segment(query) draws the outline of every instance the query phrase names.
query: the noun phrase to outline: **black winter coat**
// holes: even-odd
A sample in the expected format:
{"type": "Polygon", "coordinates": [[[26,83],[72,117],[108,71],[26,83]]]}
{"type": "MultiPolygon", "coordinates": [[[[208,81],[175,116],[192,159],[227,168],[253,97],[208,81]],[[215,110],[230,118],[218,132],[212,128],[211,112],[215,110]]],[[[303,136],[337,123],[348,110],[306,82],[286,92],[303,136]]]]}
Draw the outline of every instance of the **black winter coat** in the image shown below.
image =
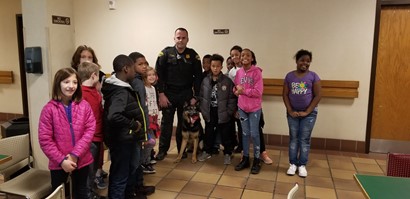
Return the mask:
{"type": "MultiPolygon", "coordinates": [[[[230,78],[226,76],[221,72],[217,79],[217,91],[218,113],[218,123],[226,123],[230,121],[234,113],[237,109],[237,97],[234,95],[233,90],[234,84],[230,78]]],[[[199,96],[200,104],[200,108],[203,118],[206,122],[210,122],[210,110],[212,86],[212,72],[204,78],[202,82],[199,96]]]]}

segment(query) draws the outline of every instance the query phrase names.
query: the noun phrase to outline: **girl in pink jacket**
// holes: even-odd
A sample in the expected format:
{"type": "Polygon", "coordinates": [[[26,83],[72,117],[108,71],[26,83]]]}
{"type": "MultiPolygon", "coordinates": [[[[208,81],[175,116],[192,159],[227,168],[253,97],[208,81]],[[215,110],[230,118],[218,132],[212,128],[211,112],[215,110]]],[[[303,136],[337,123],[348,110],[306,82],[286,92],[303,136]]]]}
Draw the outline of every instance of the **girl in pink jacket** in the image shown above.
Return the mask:
{"type": "Polygon", "coordinates": [[[87,181],[89,168],[87,167],[94,161],[90,152],[90,146],[95,130],[96,122],[91,107],[86,101],[82,100],[82,93],[80,87],[80,80],[75,70],[71,68],[62,68],[55,74],[52,91],[52,98],[43,108],[40,116],[38,133],[40,146],[43,151],[49,160],[49,167],[51,175],[51,182],[53,190],[66,181],[70,173],[71,174],[72,182],[73,197],[77,199],[85,199],[89,197],[89,190],[87,186],[87,181]]]}
{"type": "Polygon", "coordinates": [[[256,66],[256,61],[253,52],[249,49],[243,49],[241,56],[242,67],[237,71],[234,83],[235,83],[234,93],[238,96],[238,108],[243,134],[242,132],[243,155],[241,162],[234,169],[238,171],[250,167],[249,156],[250,139],[252,138],[254,153],[254,159],[251,170],[251,174],[258,174],[261,168],[260,161],[260,144],[259,127],[262,105],[263,82],[262,75],[262,69],[256,66]]]}

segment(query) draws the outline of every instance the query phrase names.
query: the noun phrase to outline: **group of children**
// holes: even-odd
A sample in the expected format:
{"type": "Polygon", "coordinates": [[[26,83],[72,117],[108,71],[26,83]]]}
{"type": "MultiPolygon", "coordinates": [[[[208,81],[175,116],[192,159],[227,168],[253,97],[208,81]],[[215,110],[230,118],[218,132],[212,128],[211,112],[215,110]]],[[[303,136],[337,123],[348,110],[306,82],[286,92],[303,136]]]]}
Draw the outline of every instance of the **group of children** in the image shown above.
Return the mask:
{"type": "MultiPolygon", "coordinates": [[[[103,179],[104,175],[102,168],[104,143],[109,147],[111,160],[108,198],[143,198],[155,191],[155,187],[143,185],[143,173],[155,173],[153,166],[155,162],[153,149],[160,132],[157,121],[159,111],[156,91],[154,85],[157,80],[155,69],[149,66],[143,54],[134,52],[129,55],[118,55],[113,62],[113,74],[105,79],[93,50],[86,46],[79,46],[72,59],[72,68],[62,68],[55,74],[52,92],[52,98],[44,107],[41,113],[39,123],[39,140],[41,148],[49,159],[52,187],[54,189],[71,177],[74,198],[90,198],[90,191],[94,182],[101,189],[107,186],[103,179]]],[[[241,162],[234,169],[238,171],[251,167],[249,150],[251,139],[253,146],[253,159],[251,174],[259,174],[262,163],[273,164],[266,151],[262,129],[264,124],[262,108],[263,81],[261,68],[256,65],[256,55],[249,49],[244,49],[234,45],[227,60],[227,74],[222,72],[224,58],[217,54],[204,56],[203,62],[204,72],[199,96],[200,108],[205,124],[204,147],[198,161],[204,161],[212,157],[221,143],[224,148],[224,164],[231,164],[232,152],[242,152],[241,162]],[[236,132],[235,122],[238,128],[236,132]]],[[[300,125],[294,130],[291,129],[302,119],[316,119],[317,110],[316,106],[320,99],[320,78],[314,73],[309,73],[310,93],[314,98],[302,101],[285,89],[295,84],[285,82],[284,93],[284,100],[288,113],[288,120],[291,131],[290,167],[286,174],[293,175],[298,169],[300,176],[305,177],[310,136],[314,123],[308,131],[308,136],[300,139],[300,125]],[[294,104],[304,102],[299,107],[294,104]]],[[[298,69],[288,74],[285,81],[298,81],[297,77],[289,77],[294,73],[304,77],[311,61],[311,53],[303,50],[296,58],[298,69]]]]}
{"type": "Polygon", "coordinates": [[[95,198],[94,183],[99,190],[108,187],[104,180],[104,172],[102,168],[104,148],[104,141],[110,150],[111,161],[108,198],[144,198],[155,191],[155,187],[143,185],[143,173],[155,173],[153,154],[156,137],[160,134],[157,122],[159,110],[156,101],[156,94],[154,85],[157,79],[155,70],[149,66],[142,54],[135,52],[128,56],[122,55],[117,56],[113,62],[114,73],[104,81],[105,74],[100,71],[98,61],[92,48],[85,46],[79,46],[73,56],[71,68],[60,69],[55,75],[53,83],[52,98],[44,107],[41,113],[39,123],[39,140],[41,148],[49,159],[49,167],[51,174],[52,190],[71,179],[73,198],[95,198]]]}
{"type": "Polygon", "coordinates": [[[260,172],[261,164],[261,160],[267,164],[272,164],[272,160],[269,157],[265,149],[265,145],[262,132],[263,124],[263,118],[261,121],[262,109],[262,104],[263,82],[261,70],[256,64],[256,58],[254,53],[249,49],[243,49],[239,46],[235,46],[231,49],[229,58],[227,62],[228,73],[222,74],[223,57],[217,54],[207,57],[203,56],[204,77],[201,86],[200,94],[199,98],[202,115],[205,121],[205,133],[203,153],[199,156],[198,160],[201,161],[211,158],[215,151],[219,149],[219,145],[222,144],[224,148],[224,164],[231,164],[232,152],[242,153],[242,160],[234,169],[238,171],[250,167],[249,154],[249,149],[251,138],[253,145],[254,159],[251,170],[252,175],[260,172]],[[235,128],[235,123],[238,123],[238,132],[235,128]],[[237,145],[236,149],[233,148],[237,145]]]}

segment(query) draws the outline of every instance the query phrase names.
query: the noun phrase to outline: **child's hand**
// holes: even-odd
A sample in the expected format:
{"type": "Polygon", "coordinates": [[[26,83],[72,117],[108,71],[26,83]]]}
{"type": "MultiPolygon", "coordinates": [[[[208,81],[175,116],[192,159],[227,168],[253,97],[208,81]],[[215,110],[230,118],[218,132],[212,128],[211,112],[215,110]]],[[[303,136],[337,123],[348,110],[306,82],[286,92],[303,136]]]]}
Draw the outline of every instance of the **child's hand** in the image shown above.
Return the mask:
{"type": "Polygon", "coordinates": [[[68,173],[73,171],[77,168],[77,164],[74,162],[68,159],[66,159],[61,163],[61,167],[62,167],[64,171],[68,173]]]}
{"type": "Polygon", "coordinates": [[[237,92],[237,95],[239,95],[243,94],[244,90],[244,87],[241,85],[237,85],[236,88],[235,95],[237,92]]]}
{"type": "Polygon", "coordinates": [[[78,158],[73,155],[69,154],[67,155],[67,159],[73,161],[71,162],[77,163],[78,159],[78,158]]]}

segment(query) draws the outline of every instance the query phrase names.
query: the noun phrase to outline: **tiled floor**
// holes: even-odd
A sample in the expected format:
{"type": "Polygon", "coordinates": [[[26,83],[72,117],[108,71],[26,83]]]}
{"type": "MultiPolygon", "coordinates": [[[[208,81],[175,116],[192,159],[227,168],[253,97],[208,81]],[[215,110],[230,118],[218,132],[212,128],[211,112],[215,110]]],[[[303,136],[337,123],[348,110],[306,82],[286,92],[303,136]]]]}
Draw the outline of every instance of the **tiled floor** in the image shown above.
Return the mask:
{"type": "MultiPolygon", "coordinates": [[[[240,154],[235,154],[232,160],[232,165],[223,165],[223,154],[216,155],[204,162],[199,162],[192,164],[190,160],[191,154],[179,163],[173,163],[177,155],[176,147],[172,145],[172,149],[163,161],[159,161],[155,166],[156,174],[148,174],[144,176],[146,185],[156,185],[156,192],[147,198],[154,199],[181,199],[218,198],[235,199],[242,198],[259,199],[270,198],[279,199],[286,198],[289,191],[297,181],[300,186],[296,198],[351,199],[360,199],[365,198],[359,187],[353,178],[353,174],[358,173],[362,173],[378,175],[385,175],[386,159],[386,154],[361,154],[333,151],[322,151],[312,150],[310,156],[310,160],[307,166],[308,172],[308,178],[301,178],[297,176],[287,176],[285,173],[288,167],[288,155],[287,148],[279,147],[268,147],[268,152],[274,163],[271,165],[263,165],[260,173],[256,175],[250,174],[249,168],[239,172],[234,170],[234,166],[240,162],[240,154]]],[[[108,169],[109,161],[103,166],[108,169]]]]}
{"type": "MultiPolygon", "coordinates": [[[[256,175],[250,174],[248,169],[239,172],[234,170],[234,166],[240,161],[240,154],[235,154],[232,160],[232,165],[227,166],[223,164],[223,154],[215,155],[205,162],[199,162],[192,164],[190,160],[191,154],[179,163],[173,163],[177,155],[177,151],[173,141],[172,150],[168,152],[168,156],[163,161],[159,161],[155,166],[156,174],[148,174],[144,176],[146,185],[156,185],[156,192],[148,197],[151,199],[171,199],[228,198],[239,199],[237,198],[277,199],[286,198],[288,192],[296,182],[300,185],[296,198],[353,199],[358,199],[365,198],[359,187],[353,178],[353,173],[362,173],[378,175],[385,175],[386,159],[386,154],[361,154],[333,151],[322,151],[312,150],[310,156],[310,160],[307,166],[308,174],[308,178],[301,178],[297,176],[287,176],[285,173],[288,167],[288,157],[287,148],[271,147],[268,146],[268,152],[274,163],[271,165],[263,165],[260,173],[256,175]]],[[[104,170],[108,170],[110,162],[108,160],[104,165],[104,170]]],[[[102,190],[101,194],[106,195],[107,190],[102,190]]]]}

